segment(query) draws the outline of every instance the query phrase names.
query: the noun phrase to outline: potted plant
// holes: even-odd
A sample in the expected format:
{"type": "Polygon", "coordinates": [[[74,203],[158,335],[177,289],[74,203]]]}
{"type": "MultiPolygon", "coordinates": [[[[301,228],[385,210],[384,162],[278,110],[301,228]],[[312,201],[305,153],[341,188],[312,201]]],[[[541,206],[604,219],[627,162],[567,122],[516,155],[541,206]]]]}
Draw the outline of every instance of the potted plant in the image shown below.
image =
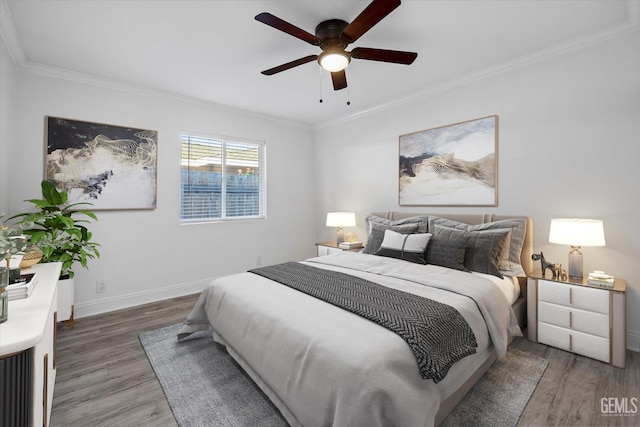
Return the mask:
{"type": "Polygon", "coordinates": [[[68,192],[58,191],[51,182],[45,180],[41,182],[42,199],[30,199],[26,201],[34,205],[37,211],[21,213],[13,216],[9,219],[20,219],[20,226],[24,234],[30,236],[30,244],[38,246],[43,254],[42,262],[61,262],[62,266],[59,284],[59,305],[58,320],[71,320],[70,328],[73,320],[73,282],[74,272],[72,268],[77,262],[86,269],[89,259],[100,258],[99,244],[92,241],[92,234],[85,225],[93,220],[97,220],[97,216],[89,210],[78,208],[83,205],[92,205],[87,202],[68,204],[68,192]],[[68,293],[61,286],[69,286],[68,293]],[[65,310],[68,305],[70,313],[66,314],[65,310]],[[60,283],[68,279],[70,283],[60,283]],[[65,299],[71,300],[70,305],[65,299]]]}
{"type": "MultiPolygon", "coordinates": [[[[6,291],[6,288],[9,283],[9,272],[10,265],[9,261],[13,255],[22,251],[26,246],[26,236],[20,234],[17,230],[10,228],[4,224],[0,228],[0,261],[6,261],[6,266],[0,266],[0,323],[7,321],[8,309],[8,299],[6,291]]],[[[5,214],[0,213],[0,218],[5,214]]]]}

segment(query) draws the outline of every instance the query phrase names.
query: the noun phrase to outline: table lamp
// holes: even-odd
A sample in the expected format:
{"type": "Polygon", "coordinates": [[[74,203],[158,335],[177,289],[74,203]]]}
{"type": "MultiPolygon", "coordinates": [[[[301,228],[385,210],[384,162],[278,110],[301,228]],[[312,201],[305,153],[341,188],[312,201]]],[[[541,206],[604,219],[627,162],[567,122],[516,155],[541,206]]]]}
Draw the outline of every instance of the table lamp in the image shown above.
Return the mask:
{"type": "Polygon", "coordinates": [[[356,224],[355,213],[351,212],[327,212],[326,226],[331,227],[338,227],[337,232],[337,244],[344,242],[344,232],[343,227],[355,226],[356,224]]]}
{"type": "Polygon", "coordinates": [[[559,244],[570,245],[572,249],[569,254],[568,275],[571,278],[583,278],[583,257],[579,247],[586,246],[605,246],[605,240],[603,224],[602,220],[570,218],[572,219],[552,219],[549,234],[549,242],[559,244]]]}

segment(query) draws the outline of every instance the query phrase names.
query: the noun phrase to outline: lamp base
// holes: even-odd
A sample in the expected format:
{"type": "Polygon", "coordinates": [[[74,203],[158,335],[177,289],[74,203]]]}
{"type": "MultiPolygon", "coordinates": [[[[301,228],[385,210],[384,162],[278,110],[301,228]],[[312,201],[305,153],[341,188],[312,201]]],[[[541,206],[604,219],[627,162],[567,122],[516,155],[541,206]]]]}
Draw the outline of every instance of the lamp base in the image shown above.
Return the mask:
{"type": "Polygon", "coordinates": [[[343,228],[342,227],[338,227],[337,234],[337,245],[344,242],[345,241],[345,237],[343,228]]]}
{"type": "Polygon", "coordinates": [[[581,252],[577,250],[573,250],[569,255],[568,274],[569,278],[576,278],[580,279],[583,278],[583,257],[581,252]]]}

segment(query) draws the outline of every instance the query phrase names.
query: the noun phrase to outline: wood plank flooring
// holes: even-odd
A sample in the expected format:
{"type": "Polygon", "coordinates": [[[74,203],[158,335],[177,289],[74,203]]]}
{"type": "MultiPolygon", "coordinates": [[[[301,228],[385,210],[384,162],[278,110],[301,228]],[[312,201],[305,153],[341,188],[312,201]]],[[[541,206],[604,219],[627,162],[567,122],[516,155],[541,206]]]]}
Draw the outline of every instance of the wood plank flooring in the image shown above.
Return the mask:
{"type": "Polygon", "coordinates": [[[523,338],[518,338],[512,344],[513,348],[545,358],[550,362],[536,389],[522,415],[519,425],[526,426],[640,426],[640,353],[627,351],[627,369],[620,369],[601,362],[540,344],[533,343],[523,338]],[[637,398],[638,413],[626,416],[603,415],[601,409],[601,398],[611,398],[637,398]]]}
{"type": "Polygon", "coordinates": [[[73,331],[59,323],[57,341],[57,374],[51,419],[51,426],[69,427],[108,426],[152,426],[156,427],[177,426],[161,387],[138,339],[139,333],[182,322],[197,300],[198,295],[193,295],[75,320],[73,331]]]}
{"type": "MultiPolygon", "coordinates": [[[[176,424],[161,387],[138,340],[138,333],[182,322],[197,300],[198,295],[192,295],[76,320],[74,331],[58,324],[57,375],[51,421],[53,427],[77,427],[99,426],[174,427],[176,424]]],[[[546,358],[550,363],[523,414],[519,426],[640,426],[640,413],[627,416],[605,416],[601,414],[600,400],[604,397],[640,398],[640,354],[627,351],[627,369],[617,369],[600,362],[518,338],[511,344],[514,348],[546,358]]],[[[640,411],[640,400],[637,405],[640,411]]]]}

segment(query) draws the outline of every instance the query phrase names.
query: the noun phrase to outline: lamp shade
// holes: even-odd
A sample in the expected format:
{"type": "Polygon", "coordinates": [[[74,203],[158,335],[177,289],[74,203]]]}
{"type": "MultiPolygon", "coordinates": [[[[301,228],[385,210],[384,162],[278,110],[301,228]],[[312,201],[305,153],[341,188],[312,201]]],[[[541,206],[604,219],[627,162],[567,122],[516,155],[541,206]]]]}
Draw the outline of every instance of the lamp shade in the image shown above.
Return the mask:
{"type": "Polygon", "coordinates": [[[327,212],[326,226],[333,227],[347,227],[356,225],[355,212],[327,212]]]}
{"type": "Polygon", "coordinates": [[[605,240],[603,224],[602,220],[570,218],[572,219],[552,219],[549,234],[549,242],[559,244],[563,244],[573,246],[605,246],[605,240]]]}

